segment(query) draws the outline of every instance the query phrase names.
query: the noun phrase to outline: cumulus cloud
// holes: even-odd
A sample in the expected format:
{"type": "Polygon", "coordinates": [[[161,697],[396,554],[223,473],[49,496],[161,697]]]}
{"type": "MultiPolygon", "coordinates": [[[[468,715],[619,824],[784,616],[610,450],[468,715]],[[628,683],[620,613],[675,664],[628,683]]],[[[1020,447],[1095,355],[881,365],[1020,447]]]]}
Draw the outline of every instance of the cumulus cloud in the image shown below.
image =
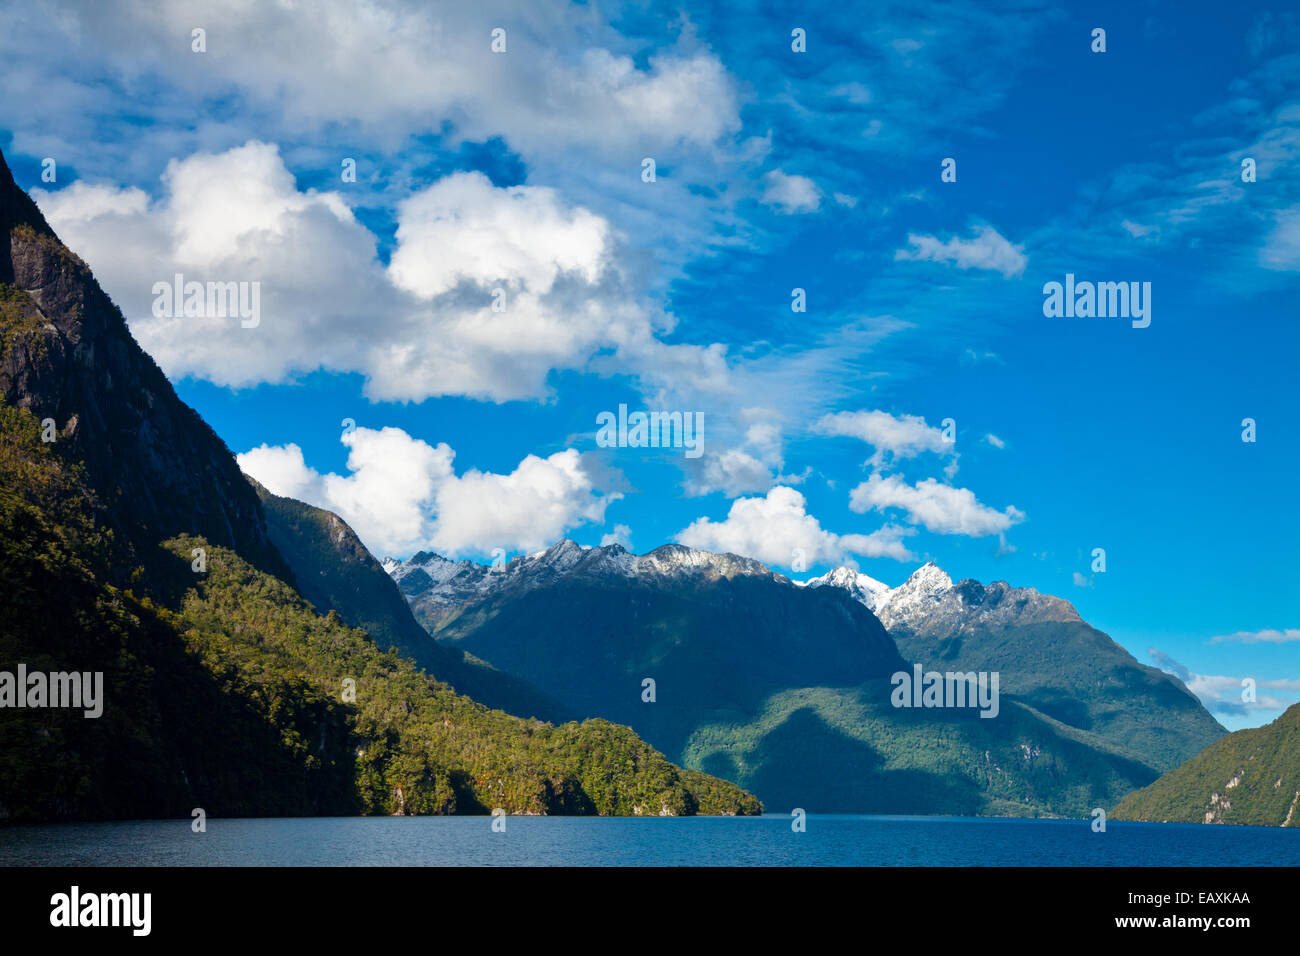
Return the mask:
{"type": "Polygon", "coordinates": [[[134,187],[115,189],[94,186],[78,180],[59,192],[48,192],[39,189],[33,190],[33,195],[41,199],[41,207],[48,220],[60,222],[64,227],[89,222],[102,216],[119,215],[138,215],[146,212],[149,202],[148,195],[141,189],[134,187]]]}
{"type": "Polygon", "coordinates": [[[895,260],[928,261],[955,265],[964,270],[975,268],[999,272],[1007,279],[1022,275],[1027,263],[1022,246],[1013,245],[990,226],[977,226],[971,239],[963,239],[955,236],[944,242],[933,236],[912,233],[907,237],[910,248],[898,249],[895,254],[895,260]]]}
{"type": "Polygon", "coordinates": [[[599,493],[577,450],[569,449],[543,458],[528,454],[509,475],[471,469],[457,476],[453,467],[455,452],[443,442],[433,446],[397,428],[368,429],[358,427],[340,438],[349,449],[346,475],[320,474],[306,464],[298,445],[260,446],[236,456],[241,469],[273,492],[335,512],[346,520],[372,552],[381,555],[405,555],[426,547],[451,555],[490,555],[493,549],[535,551],[552,543],[578,524],[603,522],[605,507],[621,495],[599,493]]]}
{"type": "Polygon", "coordinates": [[[598,280],[609,245],[609,224],[587,210],[566,208],[556,191],[542,187],[495,188],[481,172],[459,172],[446,177],[401,203],[398,208],[397,248],[387,269],[394,285],[428,301],[466,282],[482,286],[501,281],[537,294],[549,293],[562,273],[573,273],[590,285],[598,280]]]}
{"type": "Polygon", "coordinates": [[[850,508],[859,514],[872,509],[883,512],[891,507],[905,511],[910,522],[921,525],[931,532],[979,537],[1003,533],[1024,519],[1024,513],[1012,506],[1000,511],[980,503],[971,490],[942,484],[931,477],[911,486],[900,477],[875,474],[850,492],[850,508]]]}
{"type": "Polygon", "coordinates": [[[819,208],[822,192],[813,180],[804,176],[787,174],[780,170],[772,170],[762,177],[763,186],[762,203],[776,207],[779,212],[786,214],[813,212],[819,208]]]}
{"type": "Polygon", "coordinates": [[[851,554],[867,557],[888,557],[903,561],[915,558],[901,540],[915,531],[890,525],[869,534],[838,535],[823,528],[817,518],[807,512],[805,498],[798,490],[784,486],[776,486],[763,497],[741,498],[733,502],[725,519],[716,522],[707,517],[698,519],[677,535],[677,541],[686,546],[717,552],[728,552],[751,557],[775,567],[790,567],[798,553],[809,566],[819,563],[840,564],[851,554]]]}
{"type": "Polygon", "coordinates": [[[194,376],[232,387],[283,381],[319,368],[364,374],[369,398],[400,401],[459,394],[497,401],[543,397],[551,370],[585,368],[597,355],[608,370],[645,374],[652,380],[681,376],[711,384],[727,377],[723,348],[665,344],[656,337],[661,330],[626,280],[614,231],[604,219],[580,207],[568,206],[551,188],[527,186],[497,188],[481,172],[451,174],[412,195],[397,206],[396,247],[386,268],[378,261],[376,240],[334,191],[299,190],[274,145],[255,141],[219,154],[198,154],[169,164],[163,178],[164,196],[150,206],[139,190],[77,184],[59,192],[32,191],[54,228],[89,262],[107,291],[122,307],[136,337],[172,378],[194,376]],[[154,282],[170,282],[177,272],[189,280],[259,282],[262,319],[255,329],[229,319],[156,316],[152,311],[154,282]]]}
{"type": "Polygon", "coordinates": [[[984,438],[985,442],[994,447],[1000,449],[1005,448],[1005,441],[992,433],[987,433],[984,438]]]}
{"type": "Polygon", "coordinates": [[[813,425],[813,430],[823,435],[855,437],[871,445],[877,450],[868,463],[874,467],[884,463],[886,454],[893,460],[915,457],[926,451],[942,455],[954,455],[954,443],[946,440],[941,429],[928,426],[922,417],[913,415],[895,416],[880,410],[846,411],[825,415],[813,425]]]}

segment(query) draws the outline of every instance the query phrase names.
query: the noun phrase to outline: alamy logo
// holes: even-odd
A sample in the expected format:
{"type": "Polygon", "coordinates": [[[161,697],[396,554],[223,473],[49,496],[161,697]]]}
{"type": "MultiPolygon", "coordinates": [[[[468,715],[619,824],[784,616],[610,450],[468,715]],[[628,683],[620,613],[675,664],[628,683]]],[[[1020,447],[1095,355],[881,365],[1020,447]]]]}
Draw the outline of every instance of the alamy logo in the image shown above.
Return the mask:
{"type": "Polygon", "coordinates": [[[55,927],[131,927],[135,936],[149,936],[151,929],[151,893],[81,893],[78,886],[73,885],[68,893],[56,893],[51,898],[50,924],[55,927]]]}
{"type": "Polygon", "coordinates": [[[596,418],[598,429],[596,440],[598,447],[678,447],[686,449],[685,458],[698,458],[702,453],[703,412],[628,412],[626,404],[619,404],[618,413],[607,411],[599,413],[596,418]]]}
{"type": "Polygon", "coordinates": [[[103,710],[103,672],[28,672],[25,664],[19,663],[15,672],[0,671],[0,708],[43,708],[50,707],[83,709],[86,718],[99,718],[103,710]]]}
{"type": "Polygon", "coordinates": [[[1147,328],[1151,322],[1151,282],[1107,282],[1075,281],[1074,273],[1066,273],[1064,284],[1053,281],[1047,282],[1042,289],[1044,296],[1043,313],[1045,317],[1089,318],[1132,318],[1132,328],[1147,328]]]}
{"type": "Polygon", "coordinates": [[[155,282],[151,290],[153,295],[152,314],[158,318],[216,318],[239,317],[243,328],[256,328],[260,323],[260,281],[199,282],[185,280],[183,274],[176,273],[172,283],[155,282]]]}
{"type": "Polygon", "coordinates": [[[896,686],[891,695],[891,704],[896,708],[952,708],[979,707],[981,718],[995,718],[999,711],[999,672],[923,672],[922,664],[916,663],[911,674],[904,671],[893,673],[890,683],[896,686]]]}

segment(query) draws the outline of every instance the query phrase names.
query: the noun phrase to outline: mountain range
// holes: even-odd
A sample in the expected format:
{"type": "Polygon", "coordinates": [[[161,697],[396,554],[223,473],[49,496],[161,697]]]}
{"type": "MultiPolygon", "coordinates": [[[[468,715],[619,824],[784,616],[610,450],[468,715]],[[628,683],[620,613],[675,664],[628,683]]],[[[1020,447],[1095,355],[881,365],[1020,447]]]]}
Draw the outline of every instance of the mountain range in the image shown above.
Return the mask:
{"type": "Polygon", "coordinates": [[[107,691],[103,717],[86,719],[79,710],[0,707],[0,820],[49,820],[220,815],[424,813],[737,814],[782,811],[1086,816],[1093,807],[1115,807],[1116,817],[1296,825],[1295,707],[1270,727],[1228,735],[1180,681],[1138,662],[1059,598],[1000,582],[955,581],[930,562],[893,588],[847,567],[797,582],[751,559],[668,544],[644,555],[567,541],[493,567],[425,552],[380,564],[339,515],[271,492],[242,474],[225,443],[177,395],[82,261],[61,242],[0,160],[0,561],[7,599],[0,607],[0,670],[103,672],[107,691]],[[998,674],[1001,700],[995,717],[967,707],[895,707],[895,675],[924,671],[998,674]]]}
{"type": "Polygon", "coordinates": [[[582,714],[624,722],[675,760],[750,788],[770,807],[801,806],[832,812],[900,812],[1082,815],[1152,781],[1225,733],[1194,697],[1171,676],[1141,665],[1106,636],[1084,624],[1069,603],[1030,590],[966,581],[957,584],[931,563],[893,589],[844,567],[807,582],[796,582],[751,559],[668,545],[637,557],[617,545],[589,549],[566,539],[541,552],[490,567],[426,552],[384,564],[421,622],[442,645],[461,648],[553,696],[582,714]],[[891,677],[915,662],[940,670],[1000,672],[1001,712],[989,720],[970,709],[902,709],[891,706],[891,677]],[[644,698],[645,680],[654,681],[654,700],[644,698]]]}
{"type": "Polygon", "coordinates": [[[1001,672],[1001,689],[1044,716],[1105,740],[1110,746],[1163,772],[1176,766],[1225,732],[1183,683],[1167,673],[1141,663],[1103,633],[1085,623],[1071,603],[1029,588],[1012,588],[1004,581],[985,586],[971,579],[955,582],[931,561],[917,570],[901,585],[893,589],[844,567],[807,582],[809,588],[833,585],[847,590],[879,617],[906,658],[943,670],[1001,672]]]}
{"type": "Polygon", "coordinates": [[[58,820],[184,816],[201,807],[209,816],[377,813],[541,813],[624,814],[756,813],[760,803],[731,784],[673,765],[629,730],[602,720],[555,724],[494,710],[451,688],[443,674],[523,712],[552,706],[527,686],[462,653],[435,646],[412,621],[395,588],[340,518],[258,489],[244,477],[223,441],[176,394],[83,262],[62,244],[0,158],[0,566],[7,594],[0,608],[0,670],[103,673],[103,714],[95,719],[67,707],[0,707],[0,820],[58,820]]]}

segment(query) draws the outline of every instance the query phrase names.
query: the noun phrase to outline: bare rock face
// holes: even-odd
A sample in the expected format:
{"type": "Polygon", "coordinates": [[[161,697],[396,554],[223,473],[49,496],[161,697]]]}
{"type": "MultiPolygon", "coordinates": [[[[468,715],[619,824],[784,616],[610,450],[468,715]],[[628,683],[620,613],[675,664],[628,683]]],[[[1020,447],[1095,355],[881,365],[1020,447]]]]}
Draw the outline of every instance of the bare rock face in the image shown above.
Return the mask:
{"type": "Polygon", "coordinates": [[[285,568],[269,539],[260,502],[242,475],[227,447],[190,407],[181,402],[157,365],[135,342],[120,311],[99,286],[87,265],[60,242],[32,200],[18,187],[0,155],[0,369],[0,396],[10,405],[28,409],[38,420],[53,419],[59,452],[83,465],[86,489],[103,508],[103,518],[129,553],[122,559],[149,567],[157,542],[181,533],[199,535],[233,550],[262,569],[284,577],[285,568]]]}

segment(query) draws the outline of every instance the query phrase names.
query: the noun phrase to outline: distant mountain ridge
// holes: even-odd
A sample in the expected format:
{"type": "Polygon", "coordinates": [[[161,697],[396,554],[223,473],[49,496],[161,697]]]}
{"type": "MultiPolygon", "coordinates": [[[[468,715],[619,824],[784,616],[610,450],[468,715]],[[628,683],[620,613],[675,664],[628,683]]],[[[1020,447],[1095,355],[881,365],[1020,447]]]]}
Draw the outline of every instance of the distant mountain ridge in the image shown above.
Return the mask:
{"type": "Polygon", "coordinates": [[[953,581],[931,562],[893,589],[847,568],[801,584],[752,559],[669,545],[637,557],[619,546],[587,547],[566,540],[494,568],[425,552],[385,565],[420,620],[441,643],[467,649],[504,671],[524,678],[580,712],[628,723],[676,760],[752,788],[772,807],[791,800],[830,811],[962,813],[1084,813],[1154,779],[1224,732],[1185,689],[1163,673],[1141,666],[1109,639],[1085,625],[1068,602],[1024,588],[953,581]],[[890,706],[889,675],[916,660],[928,669],[1002,672],[1003,713],[988,721],[967,710],[898,710],[890,706]],[[648,704],[637,694],[646,678],[654,679],[658,699],[648,704]],[[1155,741],[1154,754],[1133,745],[1133,739],[1155,741]]]}
{"type": "MultiPolygon", "coordinates": [[[[760,812],[758,801],[731,784],[673,765],[627,728],[600,721],[554,725],[493,710],[455,691],[343,619],[359,620],[380,640],[420,643],[390,581],[338,517],[288,499],[262,500],[220,438],[176,394],[85,265],[60,242],[0,158],[0,564],[6,597],[0,604],[0,671],[21,663],[33,670],[103,673],[103,715],[91,720],[68,708],[0,707],[0,821],[183,817],[199,806],[211,816],[460,813],[687,814],[760,812]]],[[[434,648],[430,661],[464,665],[457,678],[506,692],[526,686],[454,651],[434,648]]]]}
{"type": "Polygon", "coordinates": [[[970,578],[954,584],[950,576],[933,562],[926,562],[897,587],[893,588],[847,567],[837,568],[822,576],[798,583],[808,587],[836,586],[845,589],[875,613],[889,630],[925,631],[931,638],[946,638],[978,626],[1002,626],[1050,622],[1083,622],[1077,610],[1066,601],[1030,588],[1014,588],[1002,580],[985,586],[970,578]]]}
{"type": "Polygon", "coordinates": [[[414,607],[417,615],[427,624],[439,629],[467,603],[485,600],[502,593],[520,594],[555,584],[559,580],[592,582],[607,579],[631,581],[697,575],[709,580],[742,576],[788,580],[755,560],[730,554],[715,554],[670,543],[638,557],[617,544],[600,547],[582,546],[566,538],[549,548],[495,565],[486,565],[464,559],[452,560],[432,552],[419,552],[404,562],[387,557],[382,565],[414,607]]]}
{"type": "Polygon", "coordinates": [[[1014,588],[1003,581],[985,585],[969,578],[956,583],[933,562],[927,562],[894,589],[843,567],[806,583],[807,588],[838,587],[870,602],[906,658],[945,669],[1001,672],[1003,693],[1012,694],[1045,715],[1108,740],[1112,746],[1162,772],[1178,765],[1227,733],[1187,688],[1173,676],[1141,663],[1102,632],[1088,625],[1069,602],[1030,588],[1014,588]]]}
{"type": "Polygon", "coordinates": [[[749,712],[769,693],[787,686],[792,674],[807,684],[852,685],[893,672],[903,663],[888,635],[869,611],[840,594],[796,588],[786,577],[751,559],[668,545],[637,557],[618,545],[584,548],[565,538],[542,552],[516,558],[498,569],[423,553],[406,562],[385,562],[419,619],[441,643],[465,649],[504,671],[518,675],[583,714],[636,723],[662,747],[678,752],[695,726],[695,710],[740,715],[749,712]],[[641,699],[643,679],[655,679],[660,702],[648,708],[641,699]]]}

